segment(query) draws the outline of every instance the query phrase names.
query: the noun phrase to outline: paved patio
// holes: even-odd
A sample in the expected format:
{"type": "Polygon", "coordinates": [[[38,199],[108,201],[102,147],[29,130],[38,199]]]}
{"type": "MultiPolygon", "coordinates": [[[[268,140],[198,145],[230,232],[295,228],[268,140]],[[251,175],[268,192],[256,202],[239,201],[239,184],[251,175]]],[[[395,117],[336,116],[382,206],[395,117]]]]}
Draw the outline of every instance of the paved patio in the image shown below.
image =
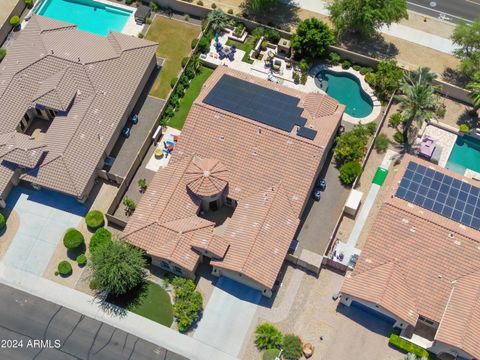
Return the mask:
{"type": "Polygon", "coordinates": [[[67,228],[78,226],[87,210],[87,206],[77,202],[74,198],[44,189],[39,191],[22,187],[16,187],[11,192],[7,200],[7,213],[14,209],[19,218],[19,227],[5,255],[3,261],[6,265],[41,276],[64,233],[67,228]]]}

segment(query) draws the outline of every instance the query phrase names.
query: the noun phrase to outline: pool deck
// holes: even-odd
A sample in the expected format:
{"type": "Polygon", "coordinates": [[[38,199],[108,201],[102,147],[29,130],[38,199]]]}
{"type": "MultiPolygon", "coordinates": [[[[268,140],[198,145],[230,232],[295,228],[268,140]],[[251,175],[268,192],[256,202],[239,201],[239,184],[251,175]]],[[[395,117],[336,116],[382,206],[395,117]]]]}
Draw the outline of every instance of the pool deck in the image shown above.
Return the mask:
{"type": "Polygon", "coordinates": [[[441,153],[438,165],[445,168],[456,140],[457,136],[454,132],[457,132],[454,128],[442,123],[441,126],[451,128],[453,132],[445,130],[440,127],[433,124],[426,126],[422,136],[429,136],[437,141],[435,142],[442,147],[442,153],[441,153]]]}
{"type": "MultiPolygon", "coordinates": [[[[102,3],[110,6],[119,8],[125,10],[131,11],[131,13],[121,32],[121,33],[137,37],[139,33],[143,31],[143,25],[138,25],[135,21],[135,14],[136,8],[134,7],[125,5],[120,3],[107,0],[93,0],[98,3],[102,3]]],[[[41,5],[42,0],[39,0],[35,5],[29,12],[26,17],[27,21],[33,14],[35,14],[38,9],[41,5]]],[[[22,23],[22,28],[27,25],[25,19],[22,23]]],[[[1,3],[5,0],[0,0],[1,3]]]]}

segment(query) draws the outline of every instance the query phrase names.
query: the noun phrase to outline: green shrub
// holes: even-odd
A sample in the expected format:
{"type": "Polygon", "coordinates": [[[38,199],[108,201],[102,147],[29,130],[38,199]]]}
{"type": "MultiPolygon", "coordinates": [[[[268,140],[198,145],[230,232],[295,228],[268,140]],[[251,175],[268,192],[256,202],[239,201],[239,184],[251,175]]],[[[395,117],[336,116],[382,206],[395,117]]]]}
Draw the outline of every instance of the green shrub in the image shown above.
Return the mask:
{"type": "Polygon", "coordinates": [[[402,132],[398,131],[393,135],[393,140],[399,144],[403,144],[405,143],[404,134],[402,132]]]}
{"type": "Polygon", "coordinates": [[[84,238],[81,232],[74,228],[68,228],[66,232],[63,239],[64,246],[68,249],[75,249],[79,247],[84,244],[84,238]]]}
{"type": "Polygon", "coordinates": [[[203,299],[201,294],[195,290],[195,283],[190,279],[179,277],[175,277],[172,282],[175,295],[175,301],[173,307],[174,313],[179,331],[183,332],[187,331],[194,322],[198,319],[203,308],[203,299]]]}
{"type": "Polygon", "coordinates": [[[368,84],[372,87],[375,87],[376,79],[376,77],[374,73],[372,72],[365,74],[365,78],[364,78],[367,83],[368,84]]]}
{"type": "Polygon", "coordinates": [[[274,349],[278,348],[282,345],[283,339],[283,335],[277,327],[270,323],[266,322],[260,324],[256,327],[255,334],[255,344],[258,349],[274,349]]]}
{"type": "Polygon", "coordinates": [[[183,85],[184,84],[178,84],[175,91],[175,95],[176,93],[179,98],[183,97],[185,93],[185,89],[183,85]]]}
{"type": "Polygon", "coordinates": [[[72,268],[71,264],[67,261],[61,261],[58,265],[58,273],[63,276],[69,276],[72,272],[72,268]]]}
{"type": "Polygon", "coordinates": [[[211,7],[212,9],[216,9],[217,7],[218,6],[214,3],[212,3],[211,7]]]}
{"type": "Polygon", "coordinates": [[[401,79],[403,78],[404,74],[403,70],[398,66],[396,60],[383,60],[378,63],[376,69],[375,76],[375,80],[373,86],[375,89],[377,96],[380,100],[387,101],[393,93],[400,85],[401,79]]]}
{"type": "Polygon", "coordinates": [[[145,37],[144,36],[143,32],[139,32],[138,37],[139,38],[141,39],[145,37]]]}
{"type": "Polygon", "coordinates": [[[356,64],[351,67],[356,71],[360,71],[362,67],[359,65],[356,64]]]}
{"type": "Polygon", "coordinates": [[[200,53],[205,53],[209,52],[210,48],[210,40],[206,37],[202,37],[198,43],[198,47],[197,48],[200,53]]]}
{"type": "Polygon", "coordinates": [[[87,261],[87,256],[86,258],[85,254],[81,254],[77,256],[76,261],[79,267],[82,267],[86,265],[87,261]]]}
{"type": "Polygon", "coordinates": [[[187,64],[189,60],[189,57],[184,57],[181,62],[182,69],[183,68],[187,65],[187,64]]]}
{"type": "Polygon", "coordinates": [[[342,63],[342,69],[347,70],[351,67],[351,62],[347,60],[344,60],[342,63]]]}
{"type": "Polygon", "coordinates": [[[389,126],[391,126],[393,128],[398,129],[399,127],[403,122],[404,121],[402,113],[398,112],[392,114],[389,119],[389,126]]]}
{"type": "Polygon", "coordinates": [[[263,40],[261,43],[261,50],[263,50],[263,51],[267,49],[268,42],[267,40],[263,40]]]}
{"type": "Polygon", "coordinates": [[[178,79],[179,78],[175,77],[171,79],[170,84],[171,88],[173,89],[175,86],[178,79]]]}
{"type": "Polygon", "coordinates": [[[340,175],[339,175],[341,182],[345,185],[352,185],[356,178],[356,177],[360,175],[362,170],[361,167],[360,163],[356,161],[352,161],[344,164],[340,167],[340,175]]]}
{"type": "Polygon", "coordinates": [[[468,131],[470,130],[468,125],[464,123],[459,126],[459,131],[462,133],[470,132],[468,131]]]}
{"type": "Polygon", "coordinates": [[[299,63],[299,67],[302,72],[303,73],[307,73],[310,68],[310,64],[309,63],[306,59],[302,59],[299,63]]]}
{"type": "Polygon", "coordinates": [[[2,214],[0,214],[0,230],[3,230],[4,229],[6,225],[6,221],[4,215],[2,214]]]}
{"type": "Polygon", "coordinates": [[[443,105],[438,106],[435,112],[436,117],[442,119],[445,117],[446,113],[446,106],[442,104],[443,105]]]}
{"type": "Polygon", "coordinates": [[[269,349],[265,351],[264,352],[262,356],[262,360],[276,360],[277,357],[280,352],[280,350],[276,349],[269,349]]]}
{"type": "Polygon", "coordinates": [[[24,0],[25,4],[29,10],[30,9],[33,7],[33,0],[24,0]]]}
{"type": "Polygon", "coordinates": [[[284,337],[283,344],[283,351],[282,356],[284,359],[291,360],[295,360],[299,359],[303,356],[302,347],[302,343],[299,337],[294,335],[287,335],[284,337]]]}
{"type": "Polygon", "coordinates": [[[15,15],[10,18],[9,22],[12,27],[16,27],[17,26],[20,24],[20,20],[19,16],[17,16],[15,15]]]}
{"type": "Polygon", "coordinates": [[[334,65],[338,65],[340,63],[341,59],[341,58],[338,54],[334,52],[330,52],[329,55],[329,59],[331,64],[334,65]]]}
{"type": "Polygon", "coordinates": [[[197,3],[197,5],[201,6],[205,5],[204,4],[202,0],[198,0],[197,3]]]}
{"type": "Polygon", "coordinates": [[[135,0],[125,0],[125,2],[127,5],[131,5],[134,1],[135,0]]]}
{"type": "Polygon", "coordinates": [[[187,23],[190,19],[190,16],[187,14],[184,15],[184,19],[187,23]]]}
{"type": "Polygon", "coordinates": [[[377,152],[384,152],[388,149],[389,143],[388,137],[384,134],[382,133],[378,135],[375,141],[375,145],[374,145],[377,152]]]}
{"type": "Polygon", "coordinates": [[[368,129],[366,125],[357,125],[350,131],[345,132],[336,139],[336,144],[334,150],[335,161],[337,166],[340,166],[347,162],[354,161],[360,161],[364,156],[369,137],[371,134],[371,129],[368,129]]]}
{"type": "Polygon", "coordinates": [[[180,83],[186,88],[188,88],[190,83],[190,80],[186,75],[182,75],[180,79],[180,83]]]}
{"type": "Polygon", "coordinates": [[[412,343],[407,340],[400,337],[398,330],[393,330],[390,336],[389,342],[392,346],[400,349],[406,352],[415,354],[418,358],[424,357],[428,359],[432,358],[429,352],[421,347],[417,345],[412,343]]]}
{"type": "Polygon", "coordinates": [[[146,24],[149,25],[152,23],[152,20],[149,16],[145,21],[146,24]]]}
{"type": "Polygon", "coordinates": [[[98,210],[90,210],[85,217],[85,221],[88,227],[92,229],[97,229],[104,226],[105,222],[104,220],[104,216],[102,212],[98,210]]]}
{"type": "Polygon", "coordinates": [[[152,11],[152,12],[156,12],[160,9],[159,8],[158,4],[154,1],[150,1],[149,5],[152,11]]]}
{"type": "Polygon", "coordinates": [[[280,33],[277,30],[273,29],[267,29],[265,35],[268,41],[274,44],[278,44],[279,40],[280,42],[281,37],[280,33]]]}
{"type": "Polygon", "coordinates": [[[301,78],[300,76],[300,80],[301,84],[305,85],[307,81],[308,77],[309,76],[305,73],[302,73],[301,78]]]}
{"type": "Polygon", "coordinates": [[[6,49],[2,48],[0,48],[0,63],[5,57],[7,52],[6,49]]]}
{"type": "Polygon", "coordinates": [[[199,40],[197,38],[193,38],[195,39],[192,39],[191,44],[191,49],[194,49],[197,44],[199,40]]]}
{"type": "Polygon", "coordinates": [[[365,75],[372,72],[373,70],[372,68],[368,67],[362,67],[360,70],[360,74],[363,75],[365,75]]]}
{"type": "Polygon", "coordinates": [[[367,133],[371,136],[375,134],[376,129],[377,125],[374,121],[372,121],[368,123],[367,122],[366,127],[367,133]]]}
{"type": "Polygon", "coordinates": [[[110,231],[104,228],[98,228],[92,236],[89,243],[89,247],[90,253],[94,253],[95,251],[101,247],[110,245],[111,243],[112,235],[110,231]]]}
{"type": "Polygon", "coordinates": [[[228,14],[233,15],[234,12],[233,9],[229,9],[227,12],[228,14]]]}
{"type": "Polygon", "coordinates": [[[186,77],[190,80],[194,78],[195,76],[195,72],[193,68],[192,67],[188,67],[185,71],[184,73],[186,77]]]}

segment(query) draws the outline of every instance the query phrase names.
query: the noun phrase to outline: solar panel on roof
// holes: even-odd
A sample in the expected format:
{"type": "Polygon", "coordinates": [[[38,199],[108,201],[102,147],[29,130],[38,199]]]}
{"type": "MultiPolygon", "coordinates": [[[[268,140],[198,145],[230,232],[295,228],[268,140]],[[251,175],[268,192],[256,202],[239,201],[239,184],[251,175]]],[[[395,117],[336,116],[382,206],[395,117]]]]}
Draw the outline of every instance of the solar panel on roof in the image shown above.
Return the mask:
{"type": "Polygon", "coordinates": [[[302,127],[298,130],[297,135],[311,140],[313,140],[314,139],[317,133],[317,131],[309,128],[303,127],[302,127]]]}
{"type": "Polygon", "coordinates": [[[303,109],[298,106],[299,98],[292,96],[239,79],[229,75],[223,75],[202,102],[227,111],[254,120],[290,133],[295,125],[302,127],[306,124],[307,120],[301,116],[303,109]]]}
{"type": "Polygon", "coordinates": [[[410,161],[403,176],[395,195],[399,198],[405,200],[446,217],[467,226],[480,230],[480,188],[476,187],[435,170],[426,167],[420,164],[410,161]]]}

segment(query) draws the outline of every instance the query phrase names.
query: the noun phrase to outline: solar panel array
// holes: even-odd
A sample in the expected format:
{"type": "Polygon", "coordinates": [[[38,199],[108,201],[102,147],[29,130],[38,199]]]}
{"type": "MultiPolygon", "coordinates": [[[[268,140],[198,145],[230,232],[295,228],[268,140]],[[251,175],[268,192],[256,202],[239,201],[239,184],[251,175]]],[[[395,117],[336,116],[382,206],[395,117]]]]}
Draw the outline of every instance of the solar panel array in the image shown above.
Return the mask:
{"type": "Polygon", "coordinates": [[[317,133],[317,131],[309,128],[303,127],[302,127],[297,131],[297,135],[311,140],[315,140],[314,139],[317,133]]]}
{"type": "Polygon", "coordinates": [[[438,171],[429,168],[417,163],[410,161],[398,188],[395,195],[400,198],[446,217],[467,226],[480,230],[480,188],[471,185],[438,171]]]}
{"type": "Polygon", "coordinates": [[[307,120],[301,116],[303,109],[298,106],[299,98],[292,96],[228,75],[223,75],[202,102],[230,112],[262,123],[290,133],[295,125],[302,127],[306,124],[307,120]]]}

